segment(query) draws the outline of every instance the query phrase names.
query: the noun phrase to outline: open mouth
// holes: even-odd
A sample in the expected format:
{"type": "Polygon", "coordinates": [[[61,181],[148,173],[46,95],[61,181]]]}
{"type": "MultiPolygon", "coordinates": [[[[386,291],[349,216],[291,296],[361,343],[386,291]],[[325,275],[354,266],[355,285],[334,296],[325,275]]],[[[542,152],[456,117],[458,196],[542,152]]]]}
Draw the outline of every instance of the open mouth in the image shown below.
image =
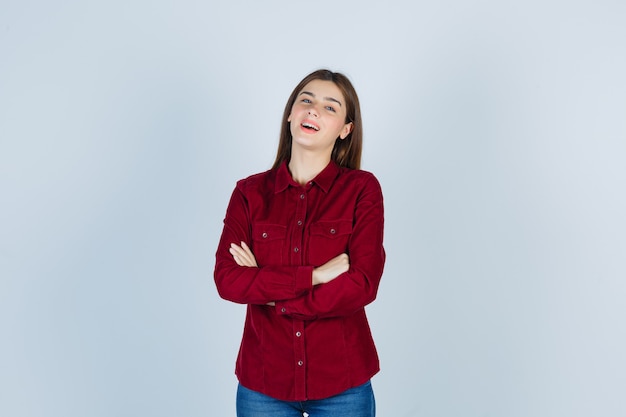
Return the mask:
{"type": "Polygon", "coordinates": [[[313,132],[319,131],[319,127],[318,126],[308,122],[303,122],[301,125],[305,130],[313,132]]]}

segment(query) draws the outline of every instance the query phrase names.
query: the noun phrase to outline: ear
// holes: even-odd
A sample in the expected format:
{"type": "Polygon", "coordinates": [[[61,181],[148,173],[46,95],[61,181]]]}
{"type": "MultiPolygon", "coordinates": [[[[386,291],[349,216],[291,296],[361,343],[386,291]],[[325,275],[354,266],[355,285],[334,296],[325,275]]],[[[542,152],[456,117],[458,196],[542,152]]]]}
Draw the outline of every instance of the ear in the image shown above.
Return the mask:
{"type": "Polygon", "coordinates": [[[344,139],[352,132],[353,128],[353,122],[352,122],[345,124],[340,133],[340,139],[344,139]]]}
{"type": "Polygon", "coordinates": [[[291,120],[291,115],[292,117],[291,111],[288,117],[287,122],[289,122],[290,124],[291,120]]]}

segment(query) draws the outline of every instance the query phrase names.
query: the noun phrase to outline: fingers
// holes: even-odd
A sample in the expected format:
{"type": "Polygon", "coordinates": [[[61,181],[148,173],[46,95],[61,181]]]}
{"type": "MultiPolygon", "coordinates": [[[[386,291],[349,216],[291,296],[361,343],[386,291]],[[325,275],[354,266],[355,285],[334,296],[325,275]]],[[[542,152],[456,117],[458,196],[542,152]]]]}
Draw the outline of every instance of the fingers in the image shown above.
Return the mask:
{"type": "Polygon", "coordinates": [[[342,270],[342,272],[344,272],[348,270],[350,265],[348,255],[344,253],[342,253],[334,258],[327,262],[324,266],[331,267],[334,269],[342,270]]]}
{"type": "Polygon", "coordinates": [[[245,250],[241,247],[235,244],[231,244],[229,251],[233,257],[233,258],[239,266],[250,266],[250,261],[248,256],[245,250]]]}
{"type": "Polygon", "coordinates": [[[345,253],[343,253],[337,256],[338,257],[333,258],[333,261],[339,264],[349,265],[349,256],[345,253]]]}
{"type": "Polygon", "coordinates": [[[348,271],[350,266],[348,254],[343,253],[330,260],[326,263],[314,269],[312,277],[312,281],[313,285],[316,285],[330,282],[339,276],[343,273],[348,271]]]}
{"type": "Polygon", "coordinates": [[[257,267],[257,263],[253,253],[250,249],[245,243],[246,242],[241,242],[241,246],[231,243],[229,251],[233,257],[236,263],[240,266],[253,267],[257,267]]]}
{"type": "Polygon", "coordinates": [[[256,259],[250,248],[248,247],[246,243],[242,241],[241,243],[242,247],[243,251],[244,250],[247,263],[246,267],[247,266],[253,267],[257,267],[257,264],[256,259]]]}

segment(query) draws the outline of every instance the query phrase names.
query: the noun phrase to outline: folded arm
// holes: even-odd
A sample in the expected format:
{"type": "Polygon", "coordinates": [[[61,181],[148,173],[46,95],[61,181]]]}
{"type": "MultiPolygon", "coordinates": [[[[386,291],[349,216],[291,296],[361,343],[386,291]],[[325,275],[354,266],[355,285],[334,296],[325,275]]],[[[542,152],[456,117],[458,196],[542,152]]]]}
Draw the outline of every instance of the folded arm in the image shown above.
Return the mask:
{"type": "Polygon", "coordinates": [[[288,299],[276,302],[277,312],[306,320],[321,318],[343,316],[352,314],[373,301],[376,297],[385,261],[385,252],[383,246],[384,213],[382,192],[376,179],[372,176],[369,182],[360,194],[356,205],[353,229],[348,243],[347,252],[349,256],[349,268],[334,279],[313,287],[312,290],[292,299],[288,299]]]}
{"type": "MultiPolygon", "coordinates": [[[[250,242],[251,236],[247,201],[240,189],[236,188],[231,197],[224,222],[224,227],[217,250],[214,277],[217,289],[221,297],[227,300],[243,304],[258,304],[262,305],[275,300],[295,298],[311,290],[312,286],[312,266],[267,265],[260,268],[252,266],[252,261],[256,262],[256,258],[246,258],[244,252],[238,251],[236,247],[243,248],[242,242],[250,242]]],[[[249,250],[248,244],[244,243],[249,250]]]]}

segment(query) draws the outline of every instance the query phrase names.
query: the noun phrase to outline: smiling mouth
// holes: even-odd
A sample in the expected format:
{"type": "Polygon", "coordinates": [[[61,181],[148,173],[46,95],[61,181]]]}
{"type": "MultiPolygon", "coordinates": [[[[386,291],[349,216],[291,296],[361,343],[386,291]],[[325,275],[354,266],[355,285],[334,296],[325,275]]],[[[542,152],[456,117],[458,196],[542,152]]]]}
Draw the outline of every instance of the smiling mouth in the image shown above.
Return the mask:
{"type": "Polygon", "coordinates": [[[311,123],[305,122],[304,121],[301,125],[304,129],[312,131],[319,131],[319,127],[311,123]]]}

